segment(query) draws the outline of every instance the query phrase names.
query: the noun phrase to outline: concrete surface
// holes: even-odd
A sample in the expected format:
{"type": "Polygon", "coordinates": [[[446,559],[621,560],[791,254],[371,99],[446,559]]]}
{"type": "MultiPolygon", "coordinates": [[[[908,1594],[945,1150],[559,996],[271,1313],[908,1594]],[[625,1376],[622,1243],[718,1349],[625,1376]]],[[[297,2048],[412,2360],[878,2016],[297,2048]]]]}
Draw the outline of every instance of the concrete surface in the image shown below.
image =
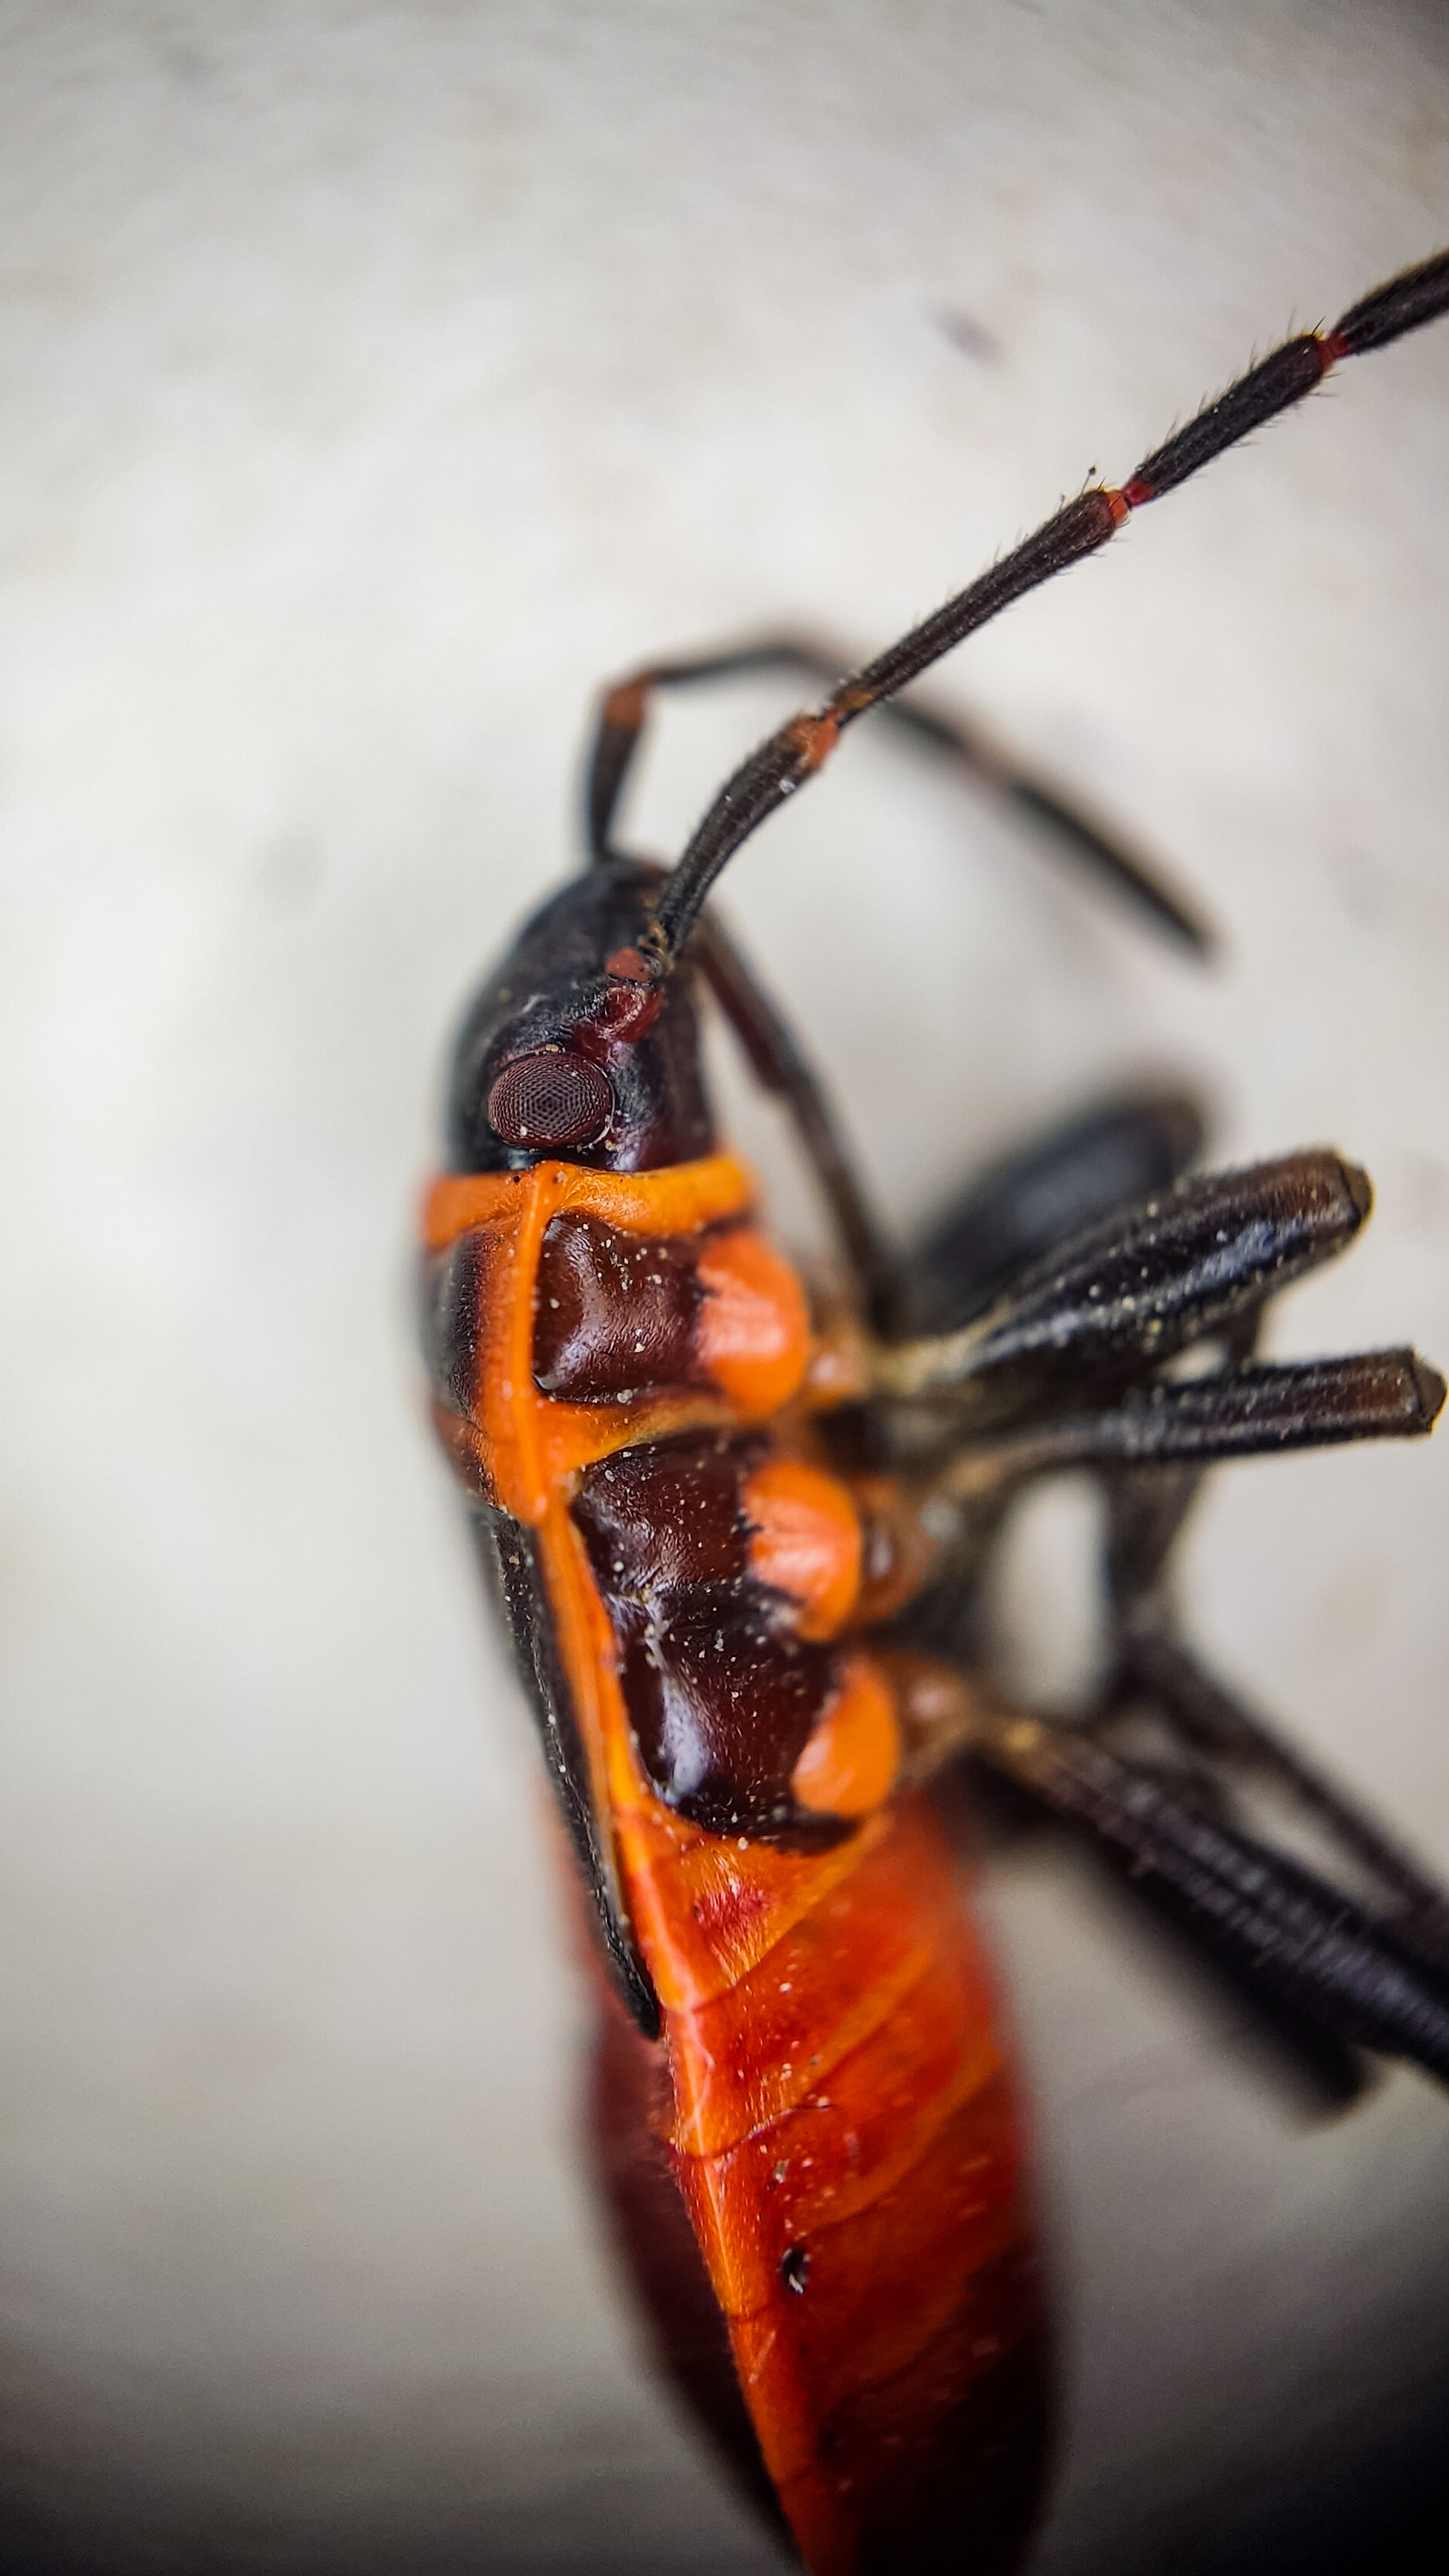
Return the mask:
{"type": "MultiPolygon", "coordinates": [[[[527,1738],[425,1429],[408,1319],[410,1215],[429,1162],[444,1034],[475,972],[572,856],[575,773],[591,690],[640,655],[796,618],[877,645],[1100,469],[1118,474],[1249,357],[1449,236],[1449,34],[1434,8],[876,0],[876,5],[83,0],[8,4],[0,17],[4,1321],[3,2564],[22,2569],[761,2571],[772,2562],[648,2378],[591,2220],[569,2110],[585,2007],[571,1977],[527,1738]]],[[[1123,1070],[1167,1063],[1208,1086],[1224,1157],[1332,1138],[1374,1171],[1379,1213],[1354,1257],[1289,1301],[1277,1349],[1449,1341],[1446,1031],[1449,327],[1371,359],[958,655],[942,685],[1163,852],[1225,927],[1223,964],[1199,976],[1065,880],[942,777],[865,736],[736,866],[728,903],[828,1067],[894,1215],[908,1219],[974,1157],[1123,1070]]],[[[1066,2450],[1038,2576],[1332,2563],[1331,2536],[1425,2478],[1448,2350],[1449,2111],[1409,2074],[1340,2122],[1310,2120],[1076,1866],[1034,1854],[988,1884],[1037,2092],[1068,2349],[1066,2450]]],[[[1444,1440],[1435,1451],[1312,1458],[1221,1475],[1191,1551],[1193,1621],[1222,1660],[1449,1868],[1444,1440]]],[[[641,838],[667,851],[780,699],[749,690],[671,714],[636,811],[641,838]]],[[[1014,1583],[1023,1655],[1059,1662],[1082,1535],[1069,1493],[1040,1514],[1014,1583]]]]}

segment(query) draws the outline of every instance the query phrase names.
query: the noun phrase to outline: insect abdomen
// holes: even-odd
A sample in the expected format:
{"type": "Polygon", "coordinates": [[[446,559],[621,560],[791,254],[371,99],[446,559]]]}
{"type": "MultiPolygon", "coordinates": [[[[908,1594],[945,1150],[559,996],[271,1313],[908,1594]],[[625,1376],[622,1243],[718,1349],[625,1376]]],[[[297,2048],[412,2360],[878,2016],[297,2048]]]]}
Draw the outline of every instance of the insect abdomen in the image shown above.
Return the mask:
{"type": "Polygon", "coordinates": [[[673,2164],[724,2316],[762,2454],[816,2576],[849,2576],[937,2563],[926,2547],[971,2534],[973,2567],[1009,2566],[1029,2519],[1041,2457],[1044,2378],[1038,2294],[1023,2185],[1020,2118],[1001,2050],[998,2007],[940,1823],[927,1803],[911,1798],[874,1817],[844,1848],[809,1859],[659,1829],[643,1815],[624,1828],[631,1888],[646,1920],[646,1953],[662,1990],[673,2102],[669,2133],[673,2164]],[[731,1976],[726,1963],[738,1948],[750,1963],[731,1976]]]}

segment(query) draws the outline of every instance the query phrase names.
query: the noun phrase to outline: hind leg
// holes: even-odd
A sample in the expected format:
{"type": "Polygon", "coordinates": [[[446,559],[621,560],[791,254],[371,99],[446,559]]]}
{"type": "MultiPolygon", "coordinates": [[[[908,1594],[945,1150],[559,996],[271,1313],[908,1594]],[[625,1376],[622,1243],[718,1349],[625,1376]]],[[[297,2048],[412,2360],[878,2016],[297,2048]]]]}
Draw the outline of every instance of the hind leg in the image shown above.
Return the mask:
{"type": "Polygon", "coordinates": [[[1164,1084],[1111,1095],[1012,1151],[971,1182],[963,1196],[935,1220],[910,1252],[906,1297],[912,1330],[937,1333],[951,1332],[978,1314],[1007,1283],[1087,1225],[1170,1184],[1184,1172],[1202,1149],[1206,1122],[1200,1103],[1185,1089],[1164,1084]]]}
{"type": "MultiPolygon", "coordinates": [[[[933,1236],[938,1311],[996,1294],[988,1326],[942,1344],[961,1361],[960,1387],[982,1382],[995,1337],[1053,1353],[1084,1343],[1067,1375],[1019,1376],[1000,1422],[962,1440],[922,1480],[922,1519],[944,1538],[935,1581],[897,1626],[902,1646],[953,1660],[961,1670],[956,1697],[935,1666],[914,1696],[924,1717],[912,1751],[918,1776],[962,1748],[1077,1831],[1200,1943],[1280,2026],[1303,2025],[1334,2047],[1404,2055],[1449,2082],[1449,1900],[1393,1837],[1204,1669],[1177,1633],[1170,1562],[1207,1462],[1372,1437],[1423,1437],[1443,1403],[1443,1380],[1410,1350],[1264,1365],[1251,1358],[1264,1305],[1293,1274],[1344,1249],[1368,1209],[1367,1185],[1335,1157],[1309,1155],[1189,1185],[1076,1226],[1075,1240],[1044,1249],[1030,1222],[1041,1175],[1042,1231],[1078,1178],[1071,1147],[1082,1137],[1125,1137],[1128,1151],[1168,1150],[1160,1122],[1141,1110],[1120,1129],[1103,1112],[998,1169],[933,1236]],[[1100,1706],[1075,1722],[1008,1705],[985,1670],[973,1603],[1008,1506],[1030,1480],[1068,1467],[1089,1471],[1105,1493],[1110,1669],[1100,1706]],[[1264,1838],[1243,1789],[1272,1795],[1310,1825],[1328,1858],[1320,1868],[1264,1838]],[[1125,1313],[1112,1369],[1092,1371],[1089,1350],[1116,1297],[1125,1313]],[[1162,1365],[1198,1342],[1206,1367],[1185,1377],[1162,1365]],[[1212,1293],[1193,1297],[1205,1245],[1212,1293]]],[[[938,1439],[949,1414],[940,1399],[916,1410],[938,1439]]]]}

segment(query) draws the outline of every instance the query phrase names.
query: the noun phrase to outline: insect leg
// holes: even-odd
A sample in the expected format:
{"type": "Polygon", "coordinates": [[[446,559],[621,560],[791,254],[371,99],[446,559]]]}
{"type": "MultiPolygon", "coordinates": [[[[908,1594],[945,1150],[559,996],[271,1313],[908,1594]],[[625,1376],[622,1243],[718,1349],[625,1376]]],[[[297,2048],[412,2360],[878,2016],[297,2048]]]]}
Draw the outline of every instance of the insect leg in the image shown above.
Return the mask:
{"type": "Polygon", "coordinates": [[[1434,1373],[1406,1351],[1263,1369],[1231,1365],[1252,1344],[1263,1299],[1350,1240],[1368,1204],[1368,1184],[1331,1154],[1305,1154],[1246,1172],[1183,1182],[1160,1197],[1111,1214],[1020,1279],[978,1322],[941,1336],[877,1350],[872,1363],[877,1400],[871,1414],[877,1458],[926,1469],[922,1509],[938,1535],[943,1560],[914,1624],[921,1641],[949,1654],[974,1652],[981,1572],[1012,1498],[1030,1478],[1071,1468],[1132,1473],[1115,1524],[1120,1578],[1144,1599],[1152,1589],[1203,1468],[1215,1458],[1375,1436],[1409,1436],[1432,1423],[1443,1391],[1434,1373]],[[1165,1382],[1156,1373],[1179,1349],[1211,1337],[1229,1364],[1212,1375],[1165,1382]]]}
{"type": "Polygon", "coordinates": [[[960,1200],[942,1215],[912,1250],[906,1292],[915,1330],[948,1333],[973,1318],[1012,1280],[1112,1210],[1140,1200],[1176,1182],[1201,1149],[1205,1125],[1198,1103],[1183,1090],[1151,1088],[1107,1099],[1022,1146],[977,1177],[960,1200]]]}
{"type": "MultiPolygon", "coordinates": [[[[596,865],[615,855],[611,838],[613,819],[643,733],[652,693],[659,688],[705,685],[721,680],[792,670],[830,683],[838,679],[849,658],[832,654],[823,644],[801,636],[775,635],[741,646],[668,659],[641,667],[607,689],[601,704],[587,768],[585,806],[591,854],[596,865]]],[[[893,710],[914,726],[921,722],[914,709],[893,710]]]]}
{"type": "Polygon", "coordinates": [[[828,1095],[788,1022],[716,914],[709,910],[696,937],[694,957],[762,1087],[786,1101],[801,1146],[827,1199],[865,1312],[877,1332],[898,1330],[904,1320],[938,1334],[953,1329],[982,1307],[996,1288],[1104,1213],[1174,1181],[1197,1153],[1204,1130],[1197,1103],[1179,1090],[1146,1091],[1104,1102],[994,1166],[928,1236],[904,1275],[870,1201],[828,1095]]]}
{"type": "Polygon", "coordinates": [[[1011,1704],[985,1676],[906,1649],[887,1654],[903,1717],[908,1778],[919,1784],[966,1757],[1007,1782],[1050,1816],[1084,1833],[1099,1852],[1210,1952],[1248,2000],[1270,2007],[1265,2017],[1279,2039],[1292,2039],[1299,2020],[1334,2043],[1408,2058],[1449,2083],[1449,1966],[1419,1937],[1418,1926],[1360,1904],[1302,1862],[1244,1831],[1203,1794],[1203,1784],[1104,1746],[1091,1725],[1060,1720],[1011,1704]]]}
{"type": "Polygon", "coordinates": [[[885,1347],[873,1355],[873,1392],[883,1399],[940,1410],[947,1400],[985,1420],[1075,1408],[1094,1385],[1141,1379],[1188,1345],[1232,1330],[1267,1297],[1343,1249],[1358,1231],[1372,1202],[1367,1176],[1330,1151],[1307,1151],[1234,1172],[1186,1179],[1129,1209],[1114,1211],[1017,1279],[979,1319],[953,1332],[885,1347]]]}
{"type": "MultiPolygon", "coordinates": [[[[966,1448],[941,1479],[941,1489],[967,1496],[1030,1476],[1086,1467],[1190,1465],[1374,1438],[1423,1436],[1431,1429],[1445,1398],[1445,1380],[1414,1351],[1403,1349],[1292,1363],[1262,1363],[1177,1383],[1156,1383],[1102,1409],[1039,1423],[990,1444],[966,1448]]],[[[1170,1535],[1175,1535],[1179,1497],[1173,1495],[1170,1535]]]]}
{"type": "Polygon", "coordinates": [[[1108,1555],[1118,1687],[1109,1706],[1139,1678],[1139,1661],[1169,1629],[1161,1570],[1206,1466],[1216,1461],[1376,1438],[1425,1436],[1444,1401],[1444,1380],[1414,1352],[1399,1350],[1330,1360],[1253,1366],[1129,1393],[1098,1411],[1064,1416],[962,1444],[912,1488],[917,1522],[938,1553],[931,1581],[903,1624],[913,1640],[947,1653],[974,1652],[976,1596],[985,1562],[1009,1508],[1027,1485],[1041,1476],[1083,1469],[1101,1473],[1110,1497],[1108,1555]]]}
{"type": "Polygon", "coordinates": [[[1084,1730],[1024,1715],[992,1700],[979,1718],[972,1750],[1064,1820],[1081,1826],[1139,1882],[1157,1883],[1210,1945],[1288,2008],[1302,2012],[1337,2039],[1409,2059],[1449,2082],[1449,1972],[1411,1947],[1398,1924],[1376,1917],[1301,1863],[1176,1797],[1151,1771],[1108,1750],[1084,1730]]]}
{"type": "Polygon", "coordinates": [[[1194,1654],[1168,1632],[1143,1628],[1127,1639],[1118,1682],[1119,1695],[1147,1702],[1184,1743],[1247,1778],[1267,1782],[1324,1831],[1371,1877],[1384,1900],[1383,1910],[1401,1942],[1449,1977],[1449,1901],[1406,1849],[1347,1795],[1334,1787],[1280,1734],[1206,1671],[1194,1654]]]}
{"type": "Polygon", "coordinates": [[[802,1150],[813,1169],[829,1206],[862,1308],[876,1331],[888,1332],[897,1313],[900,1291],[898,1264],[862,1182],[831,1101],[788,1023],[748,962],[712,912],[705,916],[695,947],[696,961],[762,1088],[785,1101],[802,1150]]]}
{"type": "Polygon", "coordinates": [[[830,1209],[864,1312],[879,1334],[898,1330],[906,1314],[940,1332],[953,1327],[1007,1277],[1102,1212],[1176,1178],[1197,1151],[1202,1135],[1201,1114],[1185,1093],[1164,1090],[1106,1103],[993,1169],[926,1242],[917,1275],[904,1276],[864,1184],[828,1093],[753,965],[711,909],[695,937],[695,959],[763,1089],[783,1099],[830,1209]]]}
{"type": "MultiPolygon", "coordinates": [[[[1131,1394],[1113,1407],[1040,1425],[960,1451],[925,1490],[923,1514],[939,1531],[943,1507],[959,1514],[958,1537],[947,1558],[959,1568],[961,1599],[953,1609],[950,1579],[923,1603],[914,1637],[940,1651],[973,1653],[970,1569],[993,1539],[1008,1501],[1035,1475],[1084,1466],[1102,1470],[1109,1501],[1107,1557],[1115,1660],[1103,1706],[1081,1726],[1098,1740],[1115,1719],[1151,1714],[1194,1758],[1271,1786],[1332,1840],[1372,1887],[1373,1919],[1391,1934],[1400,1955],[1438,1979],[1449,1979],[1449,1902],[1406,1851],[1207,1674],[1175,1636],[1163,1569],[1205,1464],[1219,1458],[1383,1436],[1420,1437],[1430,1429],[1444,1399],[1443,1379],[1410,1351],[1286,1365],[1233,1367],[1209,1377],[1131,1394]]],[[[1171,1784],[1197,1812],[1204,1787],[1221,1800],[1211,1775],[1171,1784]]]]}
{"type": "MultiPolygon", "coordinates": [[[[1335,1840],[1341,1850],[1374,1880],[1401,1935],[1449,1969],[1449,1902],[1406,1850],[1349,1796],[1325,1779],[1296,1748],[1209,1672],[1178,1636],[1166,1565],[1201,1478],[1193,1469],[1162,1465],[1133,1471],[1107,1470],[1102,1479],[1107,1501],[1106,1571],[1113,1630],[1114,1676],[1104,1715],[1144,1702],[1192,1753],[1210,1757],[1244,1778],[1264,1782],[1335,1840]]],[[[1417,1361],[1412,1367],[1422,1421],[1415,1421],[1414,1392],[1403,1382],[1404,1409],[1385,1426],[1392,1435],[1432,1427],[1438,1380],[1417,1361]]],[[[1380,1395],[1390,1392],[1386,1377],[1379,1377],[1380,1395]]]]}
{"type": "MultiPolygon", "coordinates": [[[[979,724],[906,700],[886,700],[884,712],[918,743],[953,759],[976,784],[1049,839],[1055,855],[1067,857],[1124,897],[1155,929],[1205,956],[1213,941],[1199,914],[1147,861],[1078,804],[1015,759],[979,724]]],[[[776,672],[797,672],[834,686],[850,659],[804,636],[778,635],[743,646],[646,665],[611,688],[603,699],[588,766],[585,804],[591,852],[596,865],[610,858],[613,819],[640,740],[653,690],[776,672]]]]}

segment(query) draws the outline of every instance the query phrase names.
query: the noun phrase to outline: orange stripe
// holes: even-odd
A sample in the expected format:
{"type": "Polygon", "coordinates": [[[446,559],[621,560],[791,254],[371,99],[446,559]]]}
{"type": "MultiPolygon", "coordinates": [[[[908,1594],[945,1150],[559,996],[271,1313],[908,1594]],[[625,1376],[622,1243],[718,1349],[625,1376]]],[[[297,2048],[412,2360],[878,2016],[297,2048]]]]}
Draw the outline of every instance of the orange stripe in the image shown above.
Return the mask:
{"type": "Polygon", "coordinates": [[[520,1198],[536,1191],[550,1199],[550,1215],[565,1207],[628,1231],[663,1235],[692,1232],[750,1207],[754,1196],[753,1175],[737,1157],[720,1155],[644,1173],[614,1173],[558,1161],[541,1162],[522,1172],[438,1176],[425,1193],[421,1226],[426,1249],[437,1253],[471,1227],[511,1221],[520,1198]]]}
{"type": "Polygon", "coordinates": [[[436,1253],[470,1230],[481,1237],[480,1329],[471,1421],[456,1437],[473,1457],[482,1484],[512,1516],[535,1528],[542,1524],[551,1501],[582,1468],[613,1452],[683,1432],[764,1419],[800,1385],[810,1360],[810,1345],[803,1301],[789,1266],[771,1252],[767,1268],[782,1303],[784,1345],[752,1368],[743,1357],[726,1372],[719,1389],[648,1394],[613,1403],[569,1403],[541,1395],[532,1378],[535,1288],[543,1237],[552,1218],[564,1208],[600,1218],[621,1230],[666,1235],[696,1232],[746,1210],[754,1190],[748,1168],[731,1156],[718,1156],[648,1174],[601,1173],[563,1162],[543,1162],[522,1173],[444,1176],[433,1184],[423,1208],[423,1240],[436,1253]]]}

